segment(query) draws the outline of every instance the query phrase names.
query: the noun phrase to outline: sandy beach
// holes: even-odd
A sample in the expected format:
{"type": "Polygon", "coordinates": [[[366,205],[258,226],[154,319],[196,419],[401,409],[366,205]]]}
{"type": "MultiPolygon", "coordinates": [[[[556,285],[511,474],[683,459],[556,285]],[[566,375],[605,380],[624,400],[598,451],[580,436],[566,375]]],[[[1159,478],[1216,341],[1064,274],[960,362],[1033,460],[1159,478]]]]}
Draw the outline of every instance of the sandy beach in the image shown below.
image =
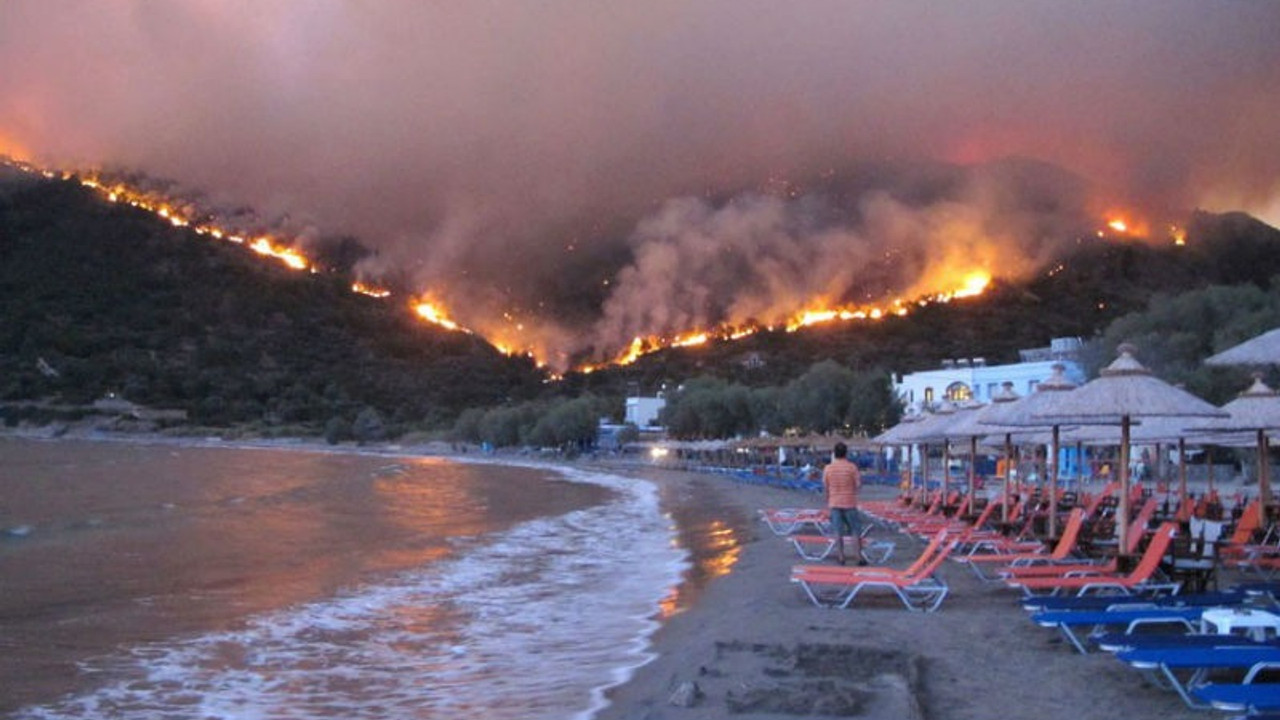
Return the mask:
{"type": "MultiPolygon", "coordinates": [[[[802,561],[787,541],[773,534],[756,513],[766,507],[818,507],[821,498],[813,493],[742,483],[721,475],[666,469],[645,464],[582,460],[568,465],[643,478],[658,485],[660,498],[693,561],[684,581],[663,604],[661,625],[652,639],[653,659],[606,694],[611,704],[598,715],[599,720],[665,720],[746,717],[762,720],[837,717],[985,720],[1003,717],[1034,717],[1040,720],[1100,720],[1116,718],[1216,718],[1222,713],[1188,709],[1172,691],[1158,688],[1107,654],[1079,655],[1057,632],[1034,625],[1019,605],[1020,594],[1001,586],[981,583],[967,568],[947,561],[941,572],[952,589],[938,613],[909,612],[887,590],[862,597],[845,611],[815,607],[789,579],[790,567],[802,561]]],[[[440,448],[382,447],[332,448],[301,441],[260,443],[270,447],[395,455],[447,454],[440,448]]],[[[871,538],[895,542],[889,566],[907,566],[923,548],[921,541],[884,529],[875,529],[871,538]]],[[[870,484],[863,490],[866,500],[890,498],[895,490],[870,484]]],[[[1228,587],[1236,578],[1225,574],[1220,583],[1228,587]]]]}
{"type": "MultiPolygon", "coordinates": [[[[636,469],[630,471],[664,485],[664,499],[683,502],[686,518],[714,516],[735,529],[739,552],[728,574],[698,579],[695,601],[666,621],[653,640],[657,657],[609,695],[613,704],[600,715],[601,720],[662,720],[749,717],[763,720],[805,717],[927,718],[933,720],[985,720],[1002,717],[1031,717],[1047,720],[1221,717],[1221,712],[1189,710],[1172,691],[1157,688],[1107,654],[1078,655],[1055,631],[1035,626],[1018,604],[1018,592],[981,582],[959,563],[945,562],[941,572],[953,590],[937,613],[908,612],[891,592],[878,593],[845,610],[817,608],[788,579],[790,566],[801,561],[788,542],[774,535],[755,513],[762,507],[817,506],[818,495],[746,484],[707,474],[636,469]],[[690,704],[671,700],[696,682],[699,697],[690,704]]],[[[888,565],[904,566],[920,552],[923,543],[883,529],[872,534],[897,543],[888,565]]],[[[868,499],[890,497],[890,488],[869,486],[864,493],[868,499]]]]}

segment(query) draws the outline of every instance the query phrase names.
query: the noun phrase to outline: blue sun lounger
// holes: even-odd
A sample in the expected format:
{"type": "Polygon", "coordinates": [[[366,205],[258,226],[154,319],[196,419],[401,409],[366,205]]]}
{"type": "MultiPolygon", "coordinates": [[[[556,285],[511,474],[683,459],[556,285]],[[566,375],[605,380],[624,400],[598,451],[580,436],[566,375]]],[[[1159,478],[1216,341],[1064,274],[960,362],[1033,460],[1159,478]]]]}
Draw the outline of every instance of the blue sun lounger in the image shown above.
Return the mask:
{"type": "Polygon", "coordinates": [[[1116,654],[1117,658],[1138,670],[1153,675],[1159,685],[1161,679],[1177,692],[1187,705],[1194,708],[1208,708],[1211,704],[1193,698],[1188,691],[1204,684],[1210,673],[1216,670],[1248,670],[1260,664],[1270,664],[1280,668],[1280,646],[1251,644],[1232,645],[1238,639],[1231,636],[1217,636],[1224,645],[1213,647],[1174,647],[1125,650],[1116,654]],[[1178,673],[1189,673],[1185,680],[1178,673]]]}
{"type": "Polygon", "coordinates": [[[1236,605],[1244,603],[1253,597],[1249,592],[1232,590],[1225,592],[1194,593],[1156,596],[1127,595],[1045,596],[1022,598],[1022,607],[1031,612],[1060,611],[1095,611],[1132,605],[1167,607],[1210,606],[1236,605]]]}
{"type": "Polygon", "coordinates": [[[1254,682],[1258,674],[1265,671],[1277,671],[1280,666],[1274,663],[1260,663],[1251,667],[1241,684],[1221,683],[1212,683],[1193,688],[1191,692],[1194,698],[1199,702],[1221,710],[1234,711],[1244,711],[1254,714],[1280,711],[1280,683],[1254,682]]]}
{"type": "Polygon", "coordinates": [[[1280,639],[1261,641],[1238,635],[1226,636],[1214,633],[1209,634],[1168,632],[1162,633],[1139,633],[1127,634],[1119,632],[1109,632],[1090,636],[1090,640],[1102,651],[1116,653],[1128,650],[1166,649],[1177,648],[1207,648],[1227,646],[1267,647],[1272,646],[1280,646],[1280,639]]]}
{"type": "Polygon", "coordinates": [[[1133,607],[1120,606],[1116,609],[1076,611],[1048,611],[1032,614],[1032,620],[1041,626],[1059,629],[1080,654],[1087,654],[1088,650],[1077,632],[1080,628],[1092,628],[1090,634],[1101,633],[1105,627],[1125,626],[1124,634],[1131,634],[1140,627],[1154,625],[1174,625],[1188,632],[1197,630],[1201,615],[1206,608],[1198,606],[1184,607],[1155,607],[1151,606],[1133,607]]]}

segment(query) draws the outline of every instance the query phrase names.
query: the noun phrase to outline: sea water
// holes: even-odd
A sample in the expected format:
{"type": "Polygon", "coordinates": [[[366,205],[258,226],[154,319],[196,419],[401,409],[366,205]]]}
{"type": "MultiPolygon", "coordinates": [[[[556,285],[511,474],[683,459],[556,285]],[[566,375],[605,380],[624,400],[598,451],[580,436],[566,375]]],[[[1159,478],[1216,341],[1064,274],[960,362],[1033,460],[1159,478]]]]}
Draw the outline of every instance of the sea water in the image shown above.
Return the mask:
{"type": "Polygon", "coordinates": [[[646,649],[661,603],[672,593],[688,563],[651,484],[600,472],[275,450],[154,447],[78,442],[36,443],[0,440],[0,636],[7,659],[0,666],[0,708],[13,718],[455,718],[588,718],[604,704],[604,692],[648,659],[646,649]]]}

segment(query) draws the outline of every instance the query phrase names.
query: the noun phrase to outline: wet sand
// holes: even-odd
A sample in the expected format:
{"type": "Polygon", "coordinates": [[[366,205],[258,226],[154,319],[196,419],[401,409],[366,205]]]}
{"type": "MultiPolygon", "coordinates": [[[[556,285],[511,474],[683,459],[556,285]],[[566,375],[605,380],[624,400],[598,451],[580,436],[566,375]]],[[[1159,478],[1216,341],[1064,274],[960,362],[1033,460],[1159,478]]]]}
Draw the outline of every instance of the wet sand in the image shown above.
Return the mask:
{"type": "MultiPolygon", "coordinates": [[[[725,574],[695,579],[697,600],[668,619],[653,639],[657,658],[609,694],[613,704],[602,712],[599,720],[714,720],[741,716],[764,720],[805,717],[923,718],[941,720],[986,720],[1003,717],[1073,720],[1216,718],[1222,713],[1189,710],[1172,691],[1156,688],[1108,654],[1079,655],[1055,631],[1035,626],[1018,604],[1018,592],[981,582],[966,567],[947,561],[941,572],[953,590],[937,613],[907,612],[892,592],[878,592],[843,610],[816,608],[788,579],[790,566],[801,561],[787,541],[774,535],[755,515],[761,507],[818,506],[818,495],[737,483],[721,476],[650,470],[630,470],[665,486],[664,497],[683,497],[685,517],[717,516],[739,529],[733,567],[725,574]],[[696,682],[699,696],[687,707],[671,700],[696,682]]],[[[921,551],[923,543],[889,531],[875,530],[872,535],[897,542],[889,564],[904,567],[921,551]]],[[[892,496],[888,487],[867,488],[867,498],[892,496]]]]}

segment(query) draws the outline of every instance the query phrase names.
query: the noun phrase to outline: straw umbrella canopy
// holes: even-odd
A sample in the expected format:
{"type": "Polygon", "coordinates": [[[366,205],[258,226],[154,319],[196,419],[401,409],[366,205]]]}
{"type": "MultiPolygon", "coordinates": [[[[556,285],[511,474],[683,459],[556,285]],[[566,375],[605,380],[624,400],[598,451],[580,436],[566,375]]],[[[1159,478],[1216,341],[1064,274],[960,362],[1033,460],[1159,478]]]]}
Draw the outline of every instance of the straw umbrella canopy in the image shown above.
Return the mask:
{"type": "MultiPolygon", "coordinates": [[[[950,473],[950,440],[955,437],[950,429],[965,422],[967,418],[984,405],[976,400],[968,400],[959,403],[944,401],[927,426],[917,427],[910,435],[917,442],[927,445],[934,442],[942,442],[944,450],[942,489],[945,495],[948,488],[950,473]]],[[[972,475],[970,481],[970,492],[972,489],[972,475]]]]}
{"type": "MultiPolygon", "coordinates": [[[[990,403],[978,407],[972,412],[965,413],[947,429],[946,433],[948,437],[968,440],[970,457],[970,495],[975,491],[974,462],[979,438],[993,434],[994,427],[982,423],[1002,406],[1017,401],[1020,396],[1013,390],[1013,382],[1005,382],[999,391],[992,394],[990,403]]],[[[1002,482],[1003,519],[1007,519],[1008,483],[1008,475],[1006,471],[1002,482]]],[[[1006,459],[1011,453],[1009,447],[1011,442],[1007,434],[1005,440],[1006,459]]]]}
{"type": "MultiPolygon", "coordinates": [[[[922,448],[922,488],[927,490],[929,465],[928,458],[928,447],[932,442],[944,439],[942,432],[954,421],[957,408],[955,404],[948,400],[944,400],[933,412],[904,432],[901,437],[904,442],[910,444],[920,444],[922,448]]],[[[944,473],[942,488],[944,496],[947,488],[947,479],[944,473]]]]}
{"type": "Polygon", "coordinates": [[[900,437],[906,442],[917,443],[934,441],[942,438],[942,431],[953,422],[958,408],[954,403],[948,400],[944,400],[933,410],[924,414],[923,419],[904,432],[900,437]]]}
{"type": "MultiPolygon", "coordinates": [[[[912,411],[903,416],[897,424],[873,438],[872,442],[882,446],[897,445],[906,446],[910,443],[902,438],[915,424],[924,420],[925,416],[919,412],[912,411]]],[[[900,473],[909,491],[911,483],[909,453],[905,453],[906,461],[901,464],[900,473]]]]}
{"type": "MultiPolygon", "coordinates": [[[[1051,537],[1057,534],[1057,501],[1059,436],[1061,423],[1042,419],[1040,415],[1053,411],[1066,396],[1078,387],[1066,377],[1064,364],[1054,363],[1051,377],[1037,385],[1036,391],[1015,402],[1004,404],[992,411],[982,422],[988,425],[1001,426],[1023,432],[1029,427],[1051,427],[1051,455],[1053,459],[1051,473],[1049,519],[1048,531],[1051,537]]],[[[1005,434],[1013,434],[1011,430],[1005,434]]]]}
{"type": "Polygon", "coordinates": [[[1216,432],[1249,431],[1256,434],[1258,458],[1257,463],[1258,471],[1259,495],[1264,508],[1271,502],[1270,473],[1268,458],[1268,433],[1280,431],[1280,394],[1263,383],[1260,377],[1255,376],[1253,385],[1221,408],[1230,416],[1225,419],[1205,423],[1202,427],[1192,429],[1216,432]]]}
{"type": "Polygon", "coordinates": [[[897,424],[871,439],[873,443],[884,445],[902,444],[904,441],[903,436],[910,431],[913,426],[927,418],[924,414],[917,412],[911,412],[904,415],[897,424]]]}
{"type": "MultiPolygon", "coordinates": [[[[1130,429],[1130,443],[1177,443],[1178,450],[1180,499],[1185,500],[1188,494],[1186,461],[1188,438],[1192,439],[1192,445],[1228,444],[1234,439],[1225,435],[1210,437],[1189,428],[1188,424],[1204,423],[1204,419],[1179,416],[1146,417],[1130,429]]],[[[1063,438],[1066,442],[1077,442],[1090,445],[1119,445],[1120,428],[1116,426],[1085,426],[1065,432],[1063,438]]]]}
{"type": "Polygon", "coordinates": [[[1280,328],[1276,328],[1214,355],[1205,360],[1205,364],[1219,366],[1280,364],[1280,328]]]}
{"type": "Polygon", "coordinates": [[[988,406],[969,418],[971,426],[984,428],[989,433],[998,433],[1003,435],[1003,454],[1006,468],[1002,476],[1001,521],[1007,521],[1009,513],[1010,468],[1012,467],[1013,456],[1012,435],[1019,429],[1010,427],[999,428],[993,424],[1003,411],[1004,407],[1021,399],[1020,395],[1013,390],[1013,382],[1005,381],[1002,385],[1001,390],[992,396],[992,401],[988,406]]]}
{"type": "Polygon", "coordinates": [[[1157,378],[1134,357],[1136,347],[1123,343],[1118,349],[1119,357],[1109,366],[1101,371],[1099,377],[1068,393],[1050,410],[1037,416],[1040,421],[1068,424],[1120,424],[1120,495],[1117,528],[1120,550],[1126,548],[1129,504],[1129,460],[1131,427],[1135,419],[1168,416],[1219,418],[1228,417],[1226,413],[1208,402],[1157,378]]]}
{"type": "Polygon", "coordinates": [[[959,407],[953,420],[941,433],[942,437],[949,443],[952,439],[967,439],[969,460],[967,476],[968,494],[971,499],[975,497],[976,487],[976,475],[975,464],[977,452],[977,438],[989,433],[985,431],[972,430],[972,418],[988,406],[974,398],[963,402],[959,407]]]}

